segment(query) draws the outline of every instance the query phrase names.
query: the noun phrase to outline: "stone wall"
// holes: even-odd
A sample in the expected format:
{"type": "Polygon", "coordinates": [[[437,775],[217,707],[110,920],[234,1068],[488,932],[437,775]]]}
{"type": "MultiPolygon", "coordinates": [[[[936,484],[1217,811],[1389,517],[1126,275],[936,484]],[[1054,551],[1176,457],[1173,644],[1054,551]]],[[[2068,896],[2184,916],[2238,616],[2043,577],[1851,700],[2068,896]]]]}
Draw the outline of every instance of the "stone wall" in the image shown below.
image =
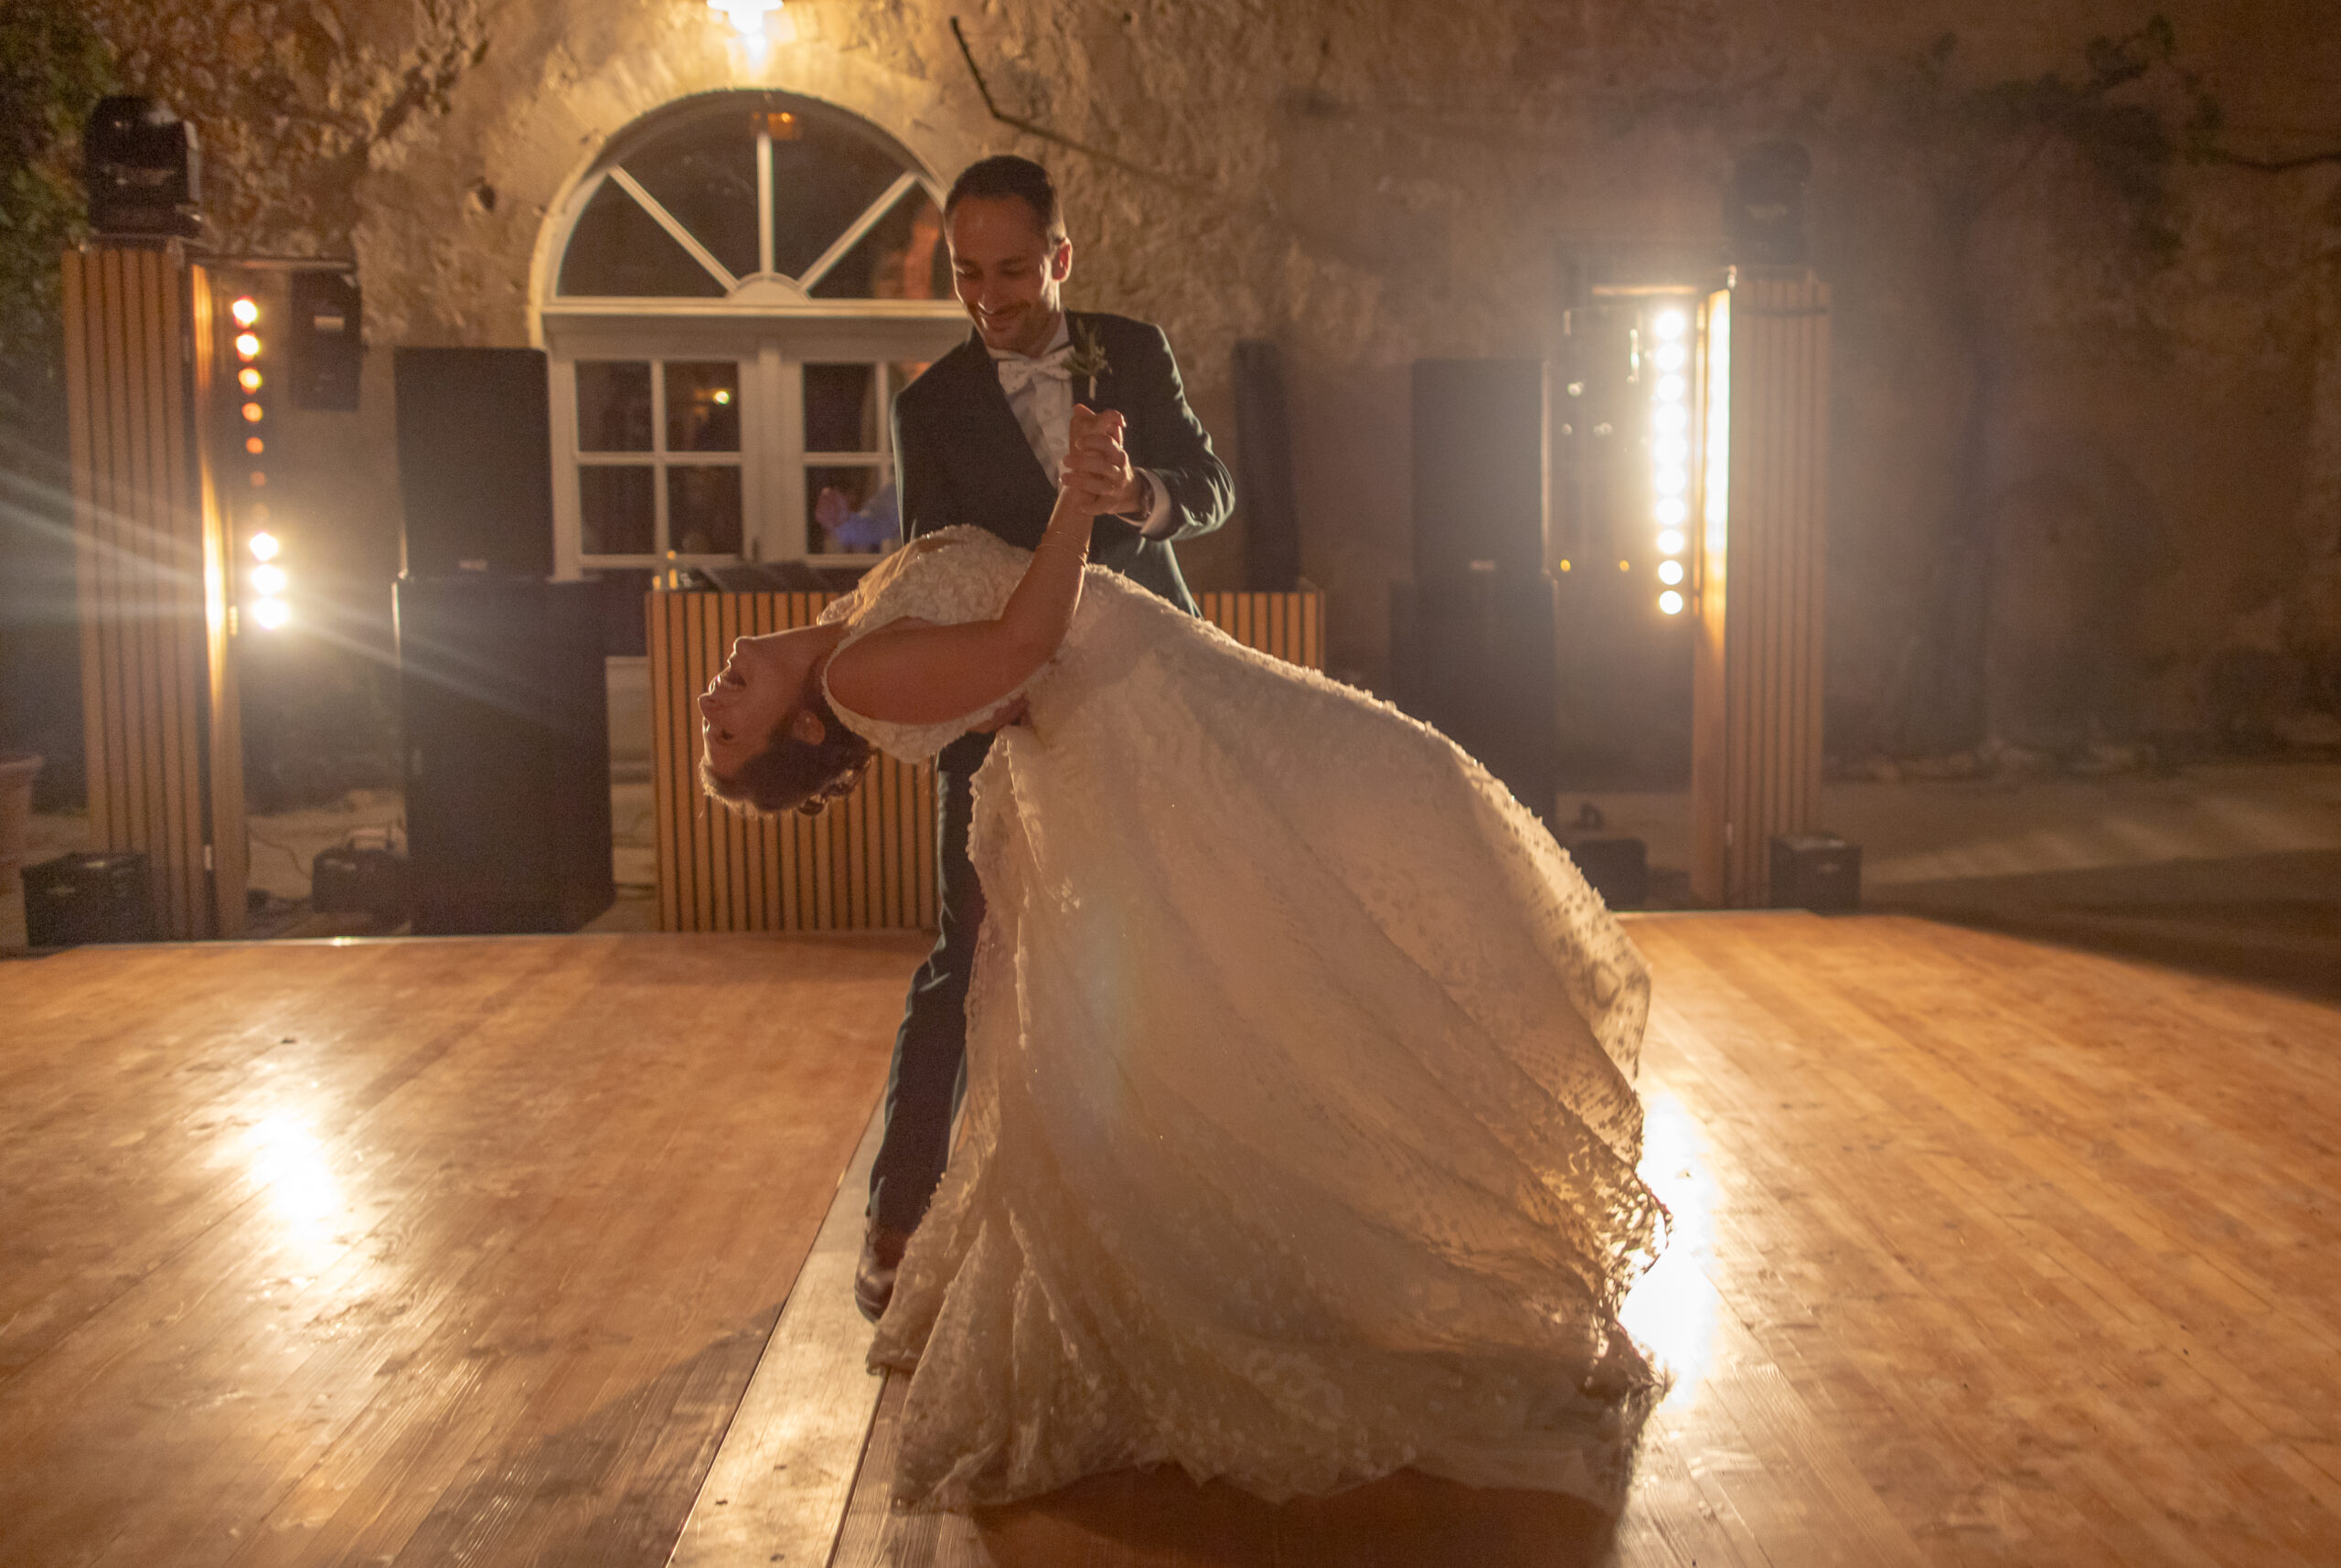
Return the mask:
{"type": "MultiPolygon", "coordinates": [[[[547,216],[611,135],[642,114],[691,93],[763,83],[827,98],[876,121],[945,176],[981,153],[1013,149],[1049,160],[1065,186],[1078,252],[1072,297],[1165,323],[1205,421],[1232,447],[1231,346],[1244,336],[1277,341],[1289,365],[1305,571],[1333,594],[1332,665],[1370,682],[1385,676],[1387,586],[1407,561],[1406,370],[1413,357],[1549,350],[1559,334],[1560,261],[1667,249],[1719,254],[1719,190],[1736,147],[1786,133],[1813,149],[1812,244],[1837,300],[1830,615],[1833,747],[1944,750],[1993,732],[2041,744],[2102,733],[2218,730],[2256,701],[2272,725],[2341,697],[2341,163],[2271,172],[2118,144],[2123,125],[2175,135],[2205,95],[2218,105],[2225,152],[2270,161],[2341,149],[2341,48],[2316,0],[2171,4],[2175,58],[2079,107],[2025,86],[2087,80],[2090,39],[2134,33],[2147,13],[2122,4],[1827,0],[1493,0],[1461,7],[1384,0],[957,0],[958,16],[1004,109],[1115,156],[1068,151],[991,121],[933,0],[790,0],[796,39],[753,61],[700,0],[90,0],[133,82],[198,123],[219,240],[233,251],[356,255],[366,290],[370,357],[363,414],[298,416],[284,433],[301,501],[335,522],[348,581],[386,581],[397,561],[386,346],[527,343],[547,216]]],[[[1243,552],[1236,529],[1184,550],[1199,586],[1235,585],[1243,552]]]]}

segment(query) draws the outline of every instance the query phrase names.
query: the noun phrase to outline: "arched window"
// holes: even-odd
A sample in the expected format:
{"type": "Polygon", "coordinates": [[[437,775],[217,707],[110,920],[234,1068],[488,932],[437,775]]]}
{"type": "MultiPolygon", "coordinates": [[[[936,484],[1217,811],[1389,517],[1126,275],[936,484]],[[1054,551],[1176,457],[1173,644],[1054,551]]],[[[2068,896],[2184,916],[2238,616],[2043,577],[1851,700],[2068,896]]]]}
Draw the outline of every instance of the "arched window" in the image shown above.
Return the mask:
{"type": "Polygon", "coordinates": [[[694,100],[646,120],[619,138],[563,207],[541,316],[552,378],[558,563],[561,574],[696,561],[796,559],[881,548],[894,513],[889,409],[893,392],[968,330],[951,292],[936,185],[906,152],[873,126],[828,104],[783,94],[753,91],[694,100]]]}

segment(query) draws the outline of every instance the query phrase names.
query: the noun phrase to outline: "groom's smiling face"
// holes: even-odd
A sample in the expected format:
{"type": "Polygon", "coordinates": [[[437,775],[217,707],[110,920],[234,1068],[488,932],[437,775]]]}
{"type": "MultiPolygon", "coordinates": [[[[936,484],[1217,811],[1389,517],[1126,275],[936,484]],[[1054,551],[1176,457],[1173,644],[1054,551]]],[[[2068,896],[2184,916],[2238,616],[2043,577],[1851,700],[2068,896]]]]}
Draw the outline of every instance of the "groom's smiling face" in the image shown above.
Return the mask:
{"type": "Polygon", "coordinates": [[[968,196],[953,207],[946,223],[957,293],[989,349],[1034,356],[1045,352],[1056,332],[1060,313],[1060,289],[1070,270],[1072,250],[1069,240],[1049,240],[1032,207],[1019,197],[968,196]]]}

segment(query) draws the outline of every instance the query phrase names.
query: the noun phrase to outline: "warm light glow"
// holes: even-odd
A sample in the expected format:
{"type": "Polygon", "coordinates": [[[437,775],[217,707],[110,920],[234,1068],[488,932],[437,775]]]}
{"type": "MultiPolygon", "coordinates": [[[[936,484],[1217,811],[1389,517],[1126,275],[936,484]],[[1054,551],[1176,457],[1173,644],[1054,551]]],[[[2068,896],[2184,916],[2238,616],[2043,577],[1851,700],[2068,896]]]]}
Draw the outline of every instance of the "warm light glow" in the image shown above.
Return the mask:
{"type": "Polygon", "coordinates": [[[1620,560],[1618,564],[1620,572],[1630,571],[1630,564],[1629,560],[1620,560]]]}
{"type": "Polygon", "coordinates": [[[1653,353],[1653,361],[1662,372],[1680,371],[1687,363],[1688,356],[1687,349],[1678,342],[1661,345],[1653,353]]]}
{"type": "Polygon", "coordinates": [[[260,314],[256,301],[249,296],[235,298],[230,308],[230,314],[240,327],[249,328],[256,323],[260,314]]]}
{"type": "Polygon", "coordinates": [[[1688,395],[1688,383],[1685,378],[1678,374],[1670,374],[1661,377],[1656,387],[1656,400],[1662,403],[1682,402],[1688,395]]]}
{"type": "Polygon", "coordinates": [[[265,412],[263,406],[257,402],[245,402],[241,409],[241,416],[248,422],[258,422],[264,418],[265,412]]]}
{"type": "Polygon", "coordinates": [[[272,596],[283,594],[289,583],[288,575],[283,568],[271,564],[260,564],[252,568],[249,575],[250,584],[259,594],[272,596]]]}
{"type": "Polygon", "coordinates": [[[1687,470],[1679,466],[1669,466],[1661,470],[1655,477],[1654,484],[1662,496],[1673,496],[1682,495],[1687,487],[1687,470]]]}
{"type": "Polygon", "coordinates": [[[256,623],[264,629],[273,631],[280,629],[288,624],[291,618],[290,608],[283,599],[271,597],[259,600],[252,607],[252,614],[256,623]]]}
{"type": "Polygon", "coordinates": [[[250,359],[257,357],[261,351],[261,340],[253,334],[246,332],[238,336],[234,341],[235,350],[241,358],[250,359]]]}
{"type": "Polygon", "coordinates": [[[261,388],[263,380],[262,373],[256,368],[247,367],[239,372],[238,382],[241,389],[248,393],[257,392],[261,388]]]}
{"type": "Polygon", "coordinates": [[[1662,312],[1656,319],[1654,325],[1657,336],[1664,342],[1672,342],[1682,337],[1687,327],[1687,316],[1678,309],[1662,312]]]}
{"type": "Polygon", "coordinates": [[[1565,558],[1558,562],[1558,569],[1563,572],[1572,571],[1572,562],[1565,558]]]}
{"type": "Polygon", "coordinates": [[[1680,497],[1664,497],[1656,502],[1653,509],[1655,519],[1662,528],[1679,528],[1689,518],[1689,504],[1680,497]]]}
{"type": "MultiPolygon", "coordinates": [[[[1662,464],[1674,465],[1687,464],[1690,453],[1688,440],[1679,435],[1662,437],[1653,443],[1652,453],[1654,460],[1662,464]]],[[[1684,411],[1678,409],[1671,411],[1684,411]]]]}
{"type": "Polygon", "coordinates": [[[267,481],[266,473],[255,469],[248,475],[248,482],[251,487],[257,489],[265,487],[267,481]]]}
{"type": "Polygon", "coordinates": [[[1658,548],[1662,554],[1669,556],[1681,555],[1687,542],[1685,537],[1678,528],[1669,528],[1660,534],[1657,540],[1658,548]]]}
{"type": "Polygon", "coordinates": [[[1645,1107],[1641,1178],[1668,1208],[1669,1224],[1665,1248],[1655,1264],[1633,1285],[1620,1309],[1619,1317],[1634,1339],[1672,1379],[1661,1408],[1681,1413],[1695,1407],[1717,1349],[1717,1296],[1702,1267],[1713,1253],[1718,1186],[1708,1166],[1699,1124],[1684,1104],[1662,1087],[1645,1081],[1641,1091],[1645,1107]]]}
{"type": "Polygon", "coordinates": [[[1671,616],[1680,613],[1684,604],[1684,597],[1679,592],[1669,590],[1660,594],[1658,603],[1662,613],[1671,616]]]}
{"type": "Polygon", "coordinates": [[[1711,295],[1704,336],[1705,430],[1703,439],[1703,501],[1704,554],[1711,589],[1726,557],[1729,477],[1730,294],[1726,290],[1711,295]]]}
{"type": "Polygon", "coordinates": [[[719,389],[712,393],[712,400],[718,406],[727,406],[732,402],[732,394],[729,389],[719,389]]]}
{"type": "Polygon", "coordinates": [[[708,0],[709,8],[726,16],[738,37],[753,44],[787,40],[793,37],[793,26],[784,14],[783,0],[708,0]]]}
{"type": "Polygon", "coordinates": [[[1653,430],[1663,435],[1679,435],[1687,430],[1689,418],[1687,409],[1680,404],[1667,404],[1655,409],[1652,417],[1653,430]]]}
{"type": "Polygon", "coordinates": [[[256,435],[248,438],[245,443],[245,449],[250,455],[260,455],[264,453],[265,444],[262,438],[256,435]]]}
{"type": "Polygon", "coordinates": [[[1667,560],[1661,562],[1657,569],[1657,574],[1662,581],[1670,585],[1679,584],[1684,581],[1684,570],[1680,560],[1667,560]]]}
{"type": "Polygon", "coordinates": [[[263,531],[253,534],[248,541],[248,548],[255,559],[264,562],[273,560],[279,554],[282,548],[280,540],[273,534],[263,531]]]}

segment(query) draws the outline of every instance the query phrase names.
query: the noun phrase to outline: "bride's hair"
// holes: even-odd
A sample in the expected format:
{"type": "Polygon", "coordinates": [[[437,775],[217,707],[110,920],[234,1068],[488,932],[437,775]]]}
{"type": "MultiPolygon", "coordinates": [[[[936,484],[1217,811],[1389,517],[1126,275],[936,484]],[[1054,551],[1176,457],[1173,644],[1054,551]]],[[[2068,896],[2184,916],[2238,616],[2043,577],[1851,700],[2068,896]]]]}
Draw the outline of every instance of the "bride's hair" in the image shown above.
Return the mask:
{"type": "Polygon", "coordinates": [[[807,816],[818,815],[831,800],[852,790],[874,754],[869,741],[844,727],[816,686],[802,706],[777,722],[764,749],[746,761],[729,777],[720,774],[703,755],[699,771],[705,793],[740,813],[776,816],[792,809],[807,816]],[[825,734],[818,743],[807,743],[791,734],[796,713],[807,708],[821,722],[825,734]]]}

